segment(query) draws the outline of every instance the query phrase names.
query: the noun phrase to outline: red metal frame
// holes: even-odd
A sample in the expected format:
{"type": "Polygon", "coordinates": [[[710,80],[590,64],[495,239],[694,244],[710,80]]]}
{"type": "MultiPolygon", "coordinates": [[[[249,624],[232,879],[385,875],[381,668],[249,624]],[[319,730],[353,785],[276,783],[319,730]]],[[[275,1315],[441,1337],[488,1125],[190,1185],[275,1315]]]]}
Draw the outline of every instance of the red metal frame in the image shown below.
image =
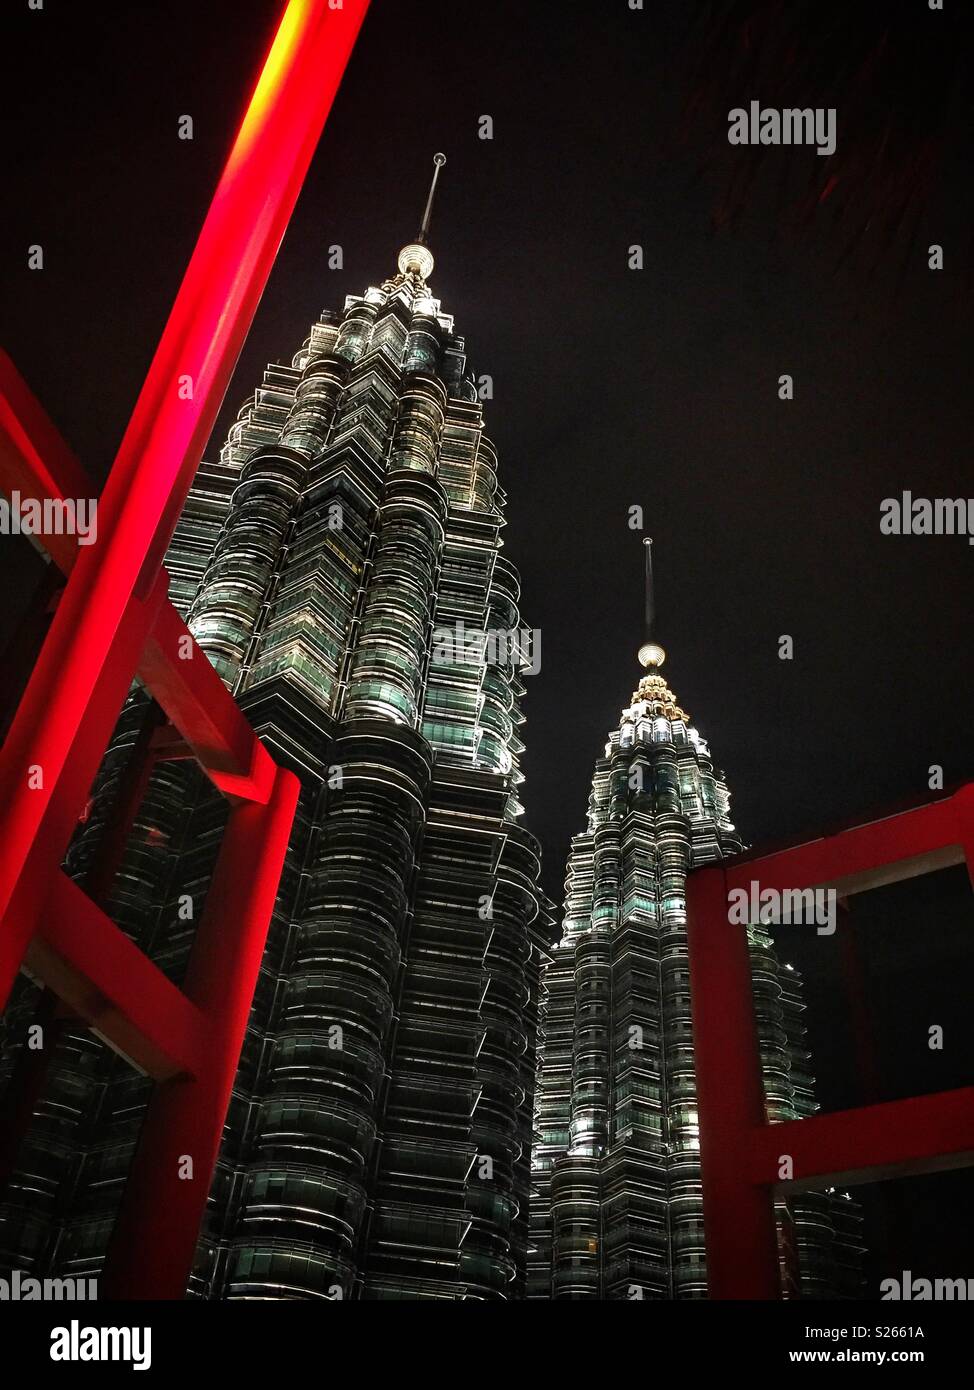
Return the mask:
{"type": "Polygon", "coordinates": [[[728,894],[755,881],[764,889],[833,888],[842,897],[965,861],[974,882],[974,783],[941,800],[773,854],[751,854],[693,872],[687,882],[688,937],[709,1288],[712,1299],[775,1299],[781,1297],[774,1211],[775,1198],[829,1185],[847,1185],[974,1164],[974,1086],[781,1123],[767,1124],[745,927],[728,922],[728,894]],[[791,1156],[793,1179],[779,1180],[780,1156],[791,1156]]]}
{"type": "MultiPolygon", "coordinates": [[[[101,1291],[111,1298],[180,1298],[185,1289],[296,805],[299,781],[273,762],[170,603],[162,561],[359,30],[369,1],[289,0],[98,505],[98,540],[80,549],[72,536],[39,537],[68,581],[0,754],[0,1009],[23,964],[109,1042],[157,1081],[124,1196],[101,1291]],[[138,674],[212,782],[232,803],[231,813],[182,992],[172,985],[60,866],[134,675],[138,674]]],[[[6,356],[0,353],[0,486],[41,499],[89,497],[92,484],[6,356]]]]}

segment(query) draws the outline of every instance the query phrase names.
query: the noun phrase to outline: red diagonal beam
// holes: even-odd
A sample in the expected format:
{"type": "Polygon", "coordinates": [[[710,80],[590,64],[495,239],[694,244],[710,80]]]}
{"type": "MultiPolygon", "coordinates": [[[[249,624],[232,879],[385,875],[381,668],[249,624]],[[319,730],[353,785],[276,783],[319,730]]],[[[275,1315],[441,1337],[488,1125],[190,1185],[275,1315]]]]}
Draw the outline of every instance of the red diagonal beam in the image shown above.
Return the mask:
{"type": "MultiPolygon", "coordinates": [[[[138,666],[139,675],[217,787],[230,797],[266,801],[274,774],[274,763],[172,604],[163,601],[144,644],[138,666]]],[[[0,351],[0,490],[20,489],[42,501],[86,494],[91,490],[81,466],[8,357],[0,351]]],[[[66,535],[39,537],[58,568],[67,573],[77,553],[77,538],[66,535]]]]}
{"type": "MultiPolygon", "coordinates": [[[[5,352],[0,348],[0,490],[8,495],[17,490],[24,496],[41,500],[92,497],[91,483],[81,466],[5,352]]],[[[77,542],[74,536],[54,534],[38,538],[63,573],[69,573],[77,557],[77,542]]]]}
{"type": "MultiPolygon", "coordinates": [[[[290,0],[99,504],[99,542],[79,555],[71,538],[47,538],[52,558],[71,577],[0,758],[0,1002],[27,949],[30,967],[116,1048],[162,1081],[151,1100],[106,1267],[105,1286],[119,1297],[180,1297],[185,1289],[297,803],[300,785],[292,773],[276,768],[167,600],[163,557],[355,39],[369,0],[290,0]],[[77,886],[56,869],[136,668],[219,788],[235,800],[189,965],[185,994],[175,988],[77,886]]],[[[24,479],[43,497],[86,496],[84,475],[31,394],[6,360],[0,361],[0,481],[14,491],[24,479]]],[[[136,797],[141,775],[133,777],[129,801],[136,797]]]]}
{"type": "Polygon", "coordinates": [[[241,710],[171,604],[162,606],[144,647],[139,664],[139,674],[214,783],[227,796],[266,803],[276,770],[271,756],[257,738],[241,710]]]}
{"type": "MultiPolygon", "coordinates": [[[[200,450],[210,432],[367,7],[367,0],[348,0],[334,11],[325,0],[290,0],[224,172],[98,507],[98,543],[79,552],[43,649],[0,755],[0,914],[6,913],[136,585],[144,595],[152,586],[199,460],[200,450]],[[30,771],[39,766],[44,774],[40,785],[30,771]]],[[[66,845],[45,847],[52,858],[66,845]]]]}
{"type": "Polygon", "coordinates": [[[179,1075],[194,1076],[202,1072],[206,1059],[204,1014],[142,952],[71,879],[57,871],[45,912],[30,943],[25,964],[117,1051],[159,1081],[179,1075]]]}
{"type": "MultiPolygon", "coordinates": [[[[46,796],[35,839],[29,848],[0,926],[0,1008],[4,1007],[31,935],[45,911],[46,896],[85,803],[124,702],[141,651],[161,606],[165,603],[165,574],[147,600],[131,599],[85,709],[81,734],[71,742],[62,768],[56,796],[46,796]]],[[[41,778],[47,791],[48,769],[38,761],[23,779],[30,795],[40,795],[41,787],[34,791],[32,784],[41,778]]]]}

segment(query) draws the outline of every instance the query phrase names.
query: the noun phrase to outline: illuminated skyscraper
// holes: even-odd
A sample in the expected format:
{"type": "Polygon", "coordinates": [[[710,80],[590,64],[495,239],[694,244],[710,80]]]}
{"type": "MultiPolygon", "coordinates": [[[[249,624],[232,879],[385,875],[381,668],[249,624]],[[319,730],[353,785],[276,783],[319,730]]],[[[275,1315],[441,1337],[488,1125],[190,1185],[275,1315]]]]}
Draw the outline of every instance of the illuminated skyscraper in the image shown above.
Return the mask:
{"type": "MultiPolygon", "coordinates": [[[[398,273],[318,321],[289,366],[270,365],[215,462],[202,464],[167,557],[173,596],[199,642],[276,758],[299,773],[303,790],[266,949],[190,1292],[205,1297],[508,1299],[523,1296],[538,966],[550,934],[536,842],[520,825],[519,703],[530,640],[521,639],[518,574],[502,554],[505,499],[463,340],[428,285],[434,261],[426,243],[433,188],[418,239],[399,252],[398,273]]],[[[144,1109],[147,1084],[90,1034],[64,1022],[0,1211],[0,1262],[39,1272],[96,1272],[102,1260],[144,1109]]],[[[157,707],[133,692],[69,856],[69,869],[90,887],[104,875],[104,848],[136,745],[152,740],[155,766],[119,865],[101,894],[112,915],[176,981],[181,978],[227,808],[159,726],[157,707]]],[[[37,1016],[37,991],[25,984],[7,1015],[7,1075],[25,1063],[27,1026],[37,1016]]]]}
{"type": "MultiPolygon", "coordinates": [[[[729,817],[729,792],[708,748],[661,673],[666,653],[652,639],[652,583],[649,571],[647,639],[638,655],[645,672],[595,768],[585,831],[573,838],[568,864],[562,936],[543,968],[532,1185],[529,1298],[663,1299],[707,1296],[684,893],[688,871],[743,848],[729,817]]],[[[796,971],[778,964],[767,930],[750,929],[756,1009],[770,1119],[799,1118],[816,1110],[801,1018],[801,984],[796,971]]],[[[782,1274],[786,1290],[794,1295],[800,1270],[802,1296],[841,1295],[855,1290],[861,1226],[858,1207],[843,1195],[810,1194],[779,1209],[782,1274]]]]}

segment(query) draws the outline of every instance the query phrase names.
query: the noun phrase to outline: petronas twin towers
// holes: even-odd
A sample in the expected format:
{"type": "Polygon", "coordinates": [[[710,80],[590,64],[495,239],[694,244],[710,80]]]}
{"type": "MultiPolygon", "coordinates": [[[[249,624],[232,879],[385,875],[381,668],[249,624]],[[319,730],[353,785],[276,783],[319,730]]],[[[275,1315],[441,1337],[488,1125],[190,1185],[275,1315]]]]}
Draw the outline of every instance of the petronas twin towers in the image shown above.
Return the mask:
{"type": "MultiPolygon", "coordinates": [[[[739,849],[723,779],[662,675],[663,650],[650,643],[639,653],[647,670],[596,766],[585,831],[573,840],[560,941],[539,878],[539,846],[521,825],[519,753],[525,654],[517,572],[502,553],[505,499],[463,338],[430,290],[429,202],[418,239],[400,252],[397,273],[318,321],[289,366],[270,365],[215,462],[202,464],[167,558],[174,602],[275,758],[300,775],[302,791],[188,1294],[204,1298],[455,1299],[705,1297],[706,1287],[683,893],[690,868],[739,849]]],[[[140,1128],[148,1086],[94,1037],[65,1019],[0,1211],[0,1263],[40,1274],[97,1275],[140,1128]]],[[[179,982],[205,895],[226,808],[190,762],[159,758],[106,906],[139,945],[179,982]]],[[[754,930],[756,1001],[775,1119],[813,1110],[796,979],[777,965],[767,935],[754,930]]],[[[858,1235],[854,1205],[835,1195],[781,1209],[784,1280],[813,1296],[852,1287],[858,1235]]],[[[153,731],[156,709],[133,689],[69,855],[68,869],[84,883],[136,744],[153,731]]],[[[5,1018],[4,1075],[21,1061],[39,992],[25,979],[5,1018]]]]}
{"type": "MultiPolygon", "coordinates": [[[[543,971],[531,1210],[530,1296],[543,1298],[678,1299],[706,1297],[707,1287],[684,893],[688,871],[743,848],[729,819],[729,793],[704,741],[661,674],[665,652],[649,641],[639,651],[647,669],[596,765],[585,831],[574,837],[569,858],[561,940],[552,948],[543,971]]],[[[778,1208],[780,1264],[785,1294],[824,1298],[856,1295],[861,1251],[859,1209],[845,1194],[810,1194],[778,1208]]],[[[780,967],[766,930],[749,928],[756,1012],[769,1119],[801,1119],[816,1110],[804,1041],[800,979],[791,967],[780,967]]]]}

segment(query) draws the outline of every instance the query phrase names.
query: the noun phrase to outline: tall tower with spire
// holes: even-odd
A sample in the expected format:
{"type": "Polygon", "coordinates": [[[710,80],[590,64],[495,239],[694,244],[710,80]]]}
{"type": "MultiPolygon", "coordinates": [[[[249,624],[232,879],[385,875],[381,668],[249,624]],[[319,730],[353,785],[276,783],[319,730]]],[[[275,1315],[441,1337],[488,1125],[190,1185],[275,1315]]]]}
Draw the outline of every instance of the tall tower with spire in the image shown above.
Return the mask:
{"type": "MultiPolygon", "coordinates": [[[[399,253],[397,273],[319,319],[289,365],[272,364],[233,426],[217,460],[202,464],[166,558],[174,597],[199,643],[277,759],[300,775],[301,796],[189,1293],[216,1298],[508,1299],[523,1296],[538,973],[551,919],[538,883],[539,847],[521,825],[519,760],[523,663],[518,574],[503,552],[505,497],[463,340],[428,284],[435,264],[427,243],[433,195],[444,157],[438,154],[419,236],[399,253]]],[[[147,1086],[93,1036],[66,1021],[0,1214],[0,1262],[39,1273],[97,1273],[138,1133],[147,1086]]],[[[178,981],[205,897],[225,807],[168,739],[155,706],[133,690],[69,857],[70,872],[87,879],[136,744],[151,737],[159,755],[120,868],[103,901],[116,919],[178,981]]],[[[6,1071],[16,1065],[37,999],[27,983],[7,1018],[6,1071]]]]}
{"type": "MultiPolygon", "coordinates": [[[[703,739],[661,673],[667,655],[657,641],[651,541],[646,540],[646,630],[637,656],[644,673],[595,767],[585,830],[572,839],[567,870],[562,935],[543,967],[533,1154],[528,1297],[548,1299],[679,1299],[707,1297],[684,886],[689,870],[740,851],[743,846],[730,819],[728,788],[703,739]]],[[[816,1110],[802,1023],[801,984],[796,971],[778,964],[768,931],[754,926],[749,934],[769,1119],[799,1118],[816,1110]]],[[[778,1209],[782,1274],[785,1294],[819,1297],[853,1292],[858,1278],[860,1211],[844,1194],[815,1194],[778,1209]]]]}

